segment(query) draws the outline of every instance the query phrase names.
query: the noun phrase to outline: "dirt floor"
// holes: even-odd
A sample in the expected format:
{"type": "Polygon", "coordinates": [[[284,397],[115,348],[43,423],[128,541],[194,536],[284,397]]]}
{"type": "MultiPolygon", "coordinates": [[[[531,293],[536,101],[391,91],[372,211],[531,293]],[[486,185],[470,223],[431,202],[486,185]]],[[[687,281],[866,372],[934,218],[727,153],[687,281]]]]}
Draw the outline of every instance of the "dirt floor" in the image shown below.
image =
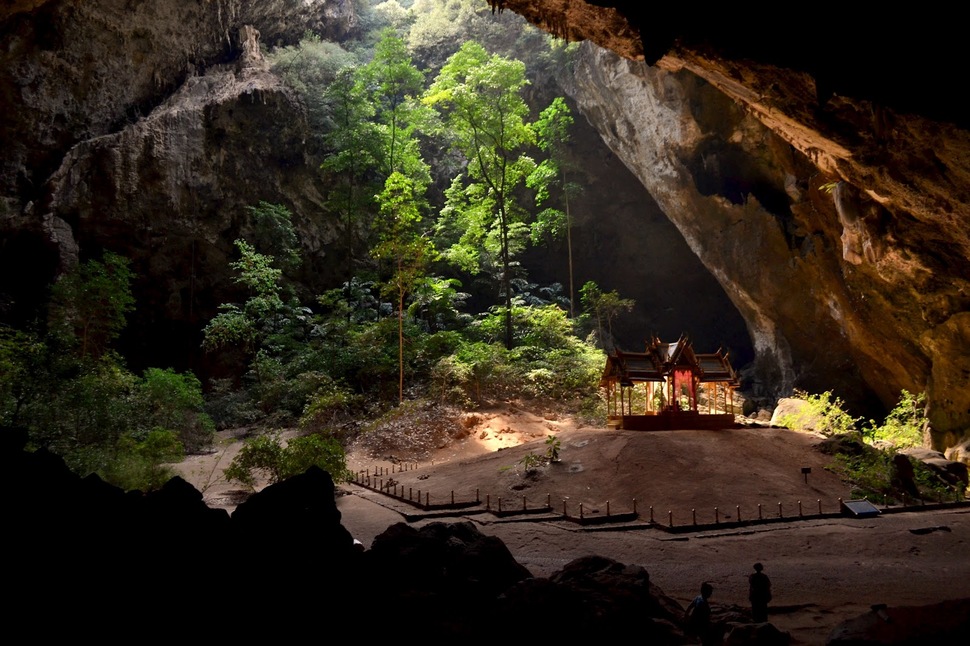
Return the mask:
{"type": "MultiPolygon", "coordinates": [[[[548,576],[576,557],[594,554],[644,566],[664,592],[686,605],[704,580],[714,585],[713,605],[747,606],[746,578],[756,561],[762,562],[774,588],[769,620],[799,644],[824,644],[835,625],[869,611],[872,605],[909,606],[970,597],[970,507],[929,508],[902,512],[887,510],[875,517],[837,517],[840,499],[851,500],[850,489],[828,467],[832,459],[816,450],[816,435],[760,426],[723,431],[669,431],[652,433],[584,427],[568,416],[535,413],[510,404],[464,416],[460,438],[430,437],[431,446],[416,443],[406,450],[374,452],[374,445],[350,450],[347,464],[364,479],[371,476],[371,489],[350,482],[339,485],[338,505],[344,525],[366,546],[391,524],[472,521],[482,532],[502,538],[516,559],[537,576],[548,576]],[[372,490],[377,485],[396,492],[399,498],[422,496],[433,504],[478,499],[480,506],[445,517],[422,516],[414,506],[372,490]],[[490,510],[552,507],[555,513],[538,515],[524,522],[522,515],[504,517],[480,511],[486,502],[490,510]],[[526,455],[547,456],[549,435],[559,440],[559,460],[528,471],[526,455]],[[637,522],[586,524],[561,519],[561,514],[589,519],[634,512],[637,522]],[[760,513],[767,522],[738,526],[734,521],[755,519],[760,513]],[[820,507],[826,516],[813,519],[820,507]]],[[[242,443],[242,434],[225,432],[211,455],[193,456],[176,467],[182,475],[202,492],[208,505],[232,510],[248,493],[220,476],[242,443]]]]}

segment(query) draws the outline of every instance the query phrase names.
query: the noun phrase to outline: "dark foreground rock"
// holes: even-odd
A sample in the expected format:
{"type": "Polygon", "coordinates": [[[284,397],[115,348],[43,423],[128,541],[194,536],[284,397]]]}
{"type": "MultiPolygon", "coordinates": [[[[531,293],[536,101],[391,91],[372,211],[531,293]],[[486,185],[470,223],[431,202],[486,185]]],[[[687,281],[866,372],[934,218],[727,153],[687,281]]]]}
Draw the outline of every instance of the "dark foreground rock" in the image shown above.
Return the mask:
{"type": "Polygon", "coordinates": [[[970,631],[970,599],[962,599],[921,606],[904,606],[896,607],[874,606],[872,611],[841,624],[832,631],[826,646],[871,646],[887,644],[913,646],[928,644],[957,644],[965,642],[970,631]]]}
{"type": "MultiPolygon", "coordinates": [[[[124,492],[94,476],[79,478],[49,451],[25,452],[26,435],[18,429],[0,429],[0,512],[5,530],[3,548],[6,597],[3,608],[9,634],[29,637],[123,639],[186,638],[255,641],[347,635],[362,639],[481,643],[501,639],[626,639],[631,635],[648,644],[684,644],[683,608],[653,583],[646,569],[594,555],[574,560],[548,578],[537,578],[516,561],[502,540],[482,534],[471,522],[433,523],[417,529],[402,522],[391,526],[364,551],[342,524],[331,475],[316,468],[255,493],[231,514],[206,507],[200,492],[180,478],[174,478],[156,493],[124,492]]],[[[848,622],[833,634],[831,645],[916,643],[914,635],[932,636],[932,643],[952,643],[949,638],[969,629],[970,600],[920,608],[888,608],[891,631],[877,613],[848,622]]],[[[715,607],[714,621],[727,644],[789,644],[790,638],[770,624],[752,624],[746,609],[715,607]]]]}

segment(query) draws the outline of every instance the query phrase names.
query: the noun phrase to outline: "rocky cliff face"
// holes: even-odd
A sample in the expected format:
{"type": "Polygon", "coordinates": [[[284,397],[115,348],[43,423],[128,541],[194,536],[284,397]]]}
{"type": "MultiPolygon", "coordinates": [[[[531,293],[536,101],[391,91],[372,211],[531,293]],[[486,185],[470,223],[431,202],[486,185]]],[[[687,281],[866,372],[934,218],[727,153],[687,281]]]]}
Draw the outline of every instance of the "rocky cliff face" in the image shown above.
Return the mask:
{"type": "Polygon", "coordinates": [[[159,305],[139,310],[130,322],[128,343],[139,350],[147,365],[199,366],[199,328],[234,291],[227,269],[233,241],[247,228],[246,207],[264,200],[285,205],[303,217],[294,222],[303,239],[308,287],[331,278],[340,262],[328,256],[327,246],[335,234],[324,209],[317,164],[306,158],[307,131],[303,108],[271,72],[260,54],[260,42],[295,42],[309,28],[336,40],[356,26],[352,4],[335,0],[252,2],[227,1],[126,3],[109,0],[95,3],[44,2],[30,14],[13,12],[0,24],[6,46],[0,56],[0,100],[9,107],[0,126],[3,154],[0,168],[3,289],[14,316],[30,317],[29,305],[53,275],[77,261],[79,255],[106,248],[128,255],[139,279],[134,287],[137,301],[159,305]]]}
{"type": "Polygon", "coordinates": [[[954,71],[959,38],[948,15],[889,17],[876,30],[859,9],[772,29],[724,7],[689,16],[675,6],[645,10],[630,2],[523,2],[509,0],[492,5],[521,13],[541,27],[572,39],[591,38],[623,56],[588,50],[577,80],[576,98],[614,150],[641,180],[725,289],[744,316],[757,348],[756,378],[768,394],[793,387],[837,389],[847,400],[864,402],[867,390],[891,407],[902,388],[928,393],[934,446],[951,446],[970,426],[970,398],[964,386],[970,372],[968,279],[970,275],[970,137],[947,75],[954,71]]]}
{"type": "MultiPolygon", "coordinates": [[[[824,175],[805,157],[733,101],[691,72],[669,72],[625,59],[593,45],[585,45],[576,68],[574,98],[608,144],[640,180],[684,236],[691,249],[714,274],[744,318],[755,347],[756,361],[747,371],[752,395],[766,399],[796,387],[814,392],[834,388],[857,405],[872,395],[858,367],[865,353],[854,350],[874,345],[870,325],[863,324],[850,301],[862,298],[864,287],[842,274],[838,219],[830,197],[817,189],[824,175]]],[[[913,382],[884,383],[886,400],[895,399],[901,387],[914,390],[913,382]]],[[[907,349],[897,343],[894,354],[907,349]]]]}
{"type": "Polygon", "coordinates": [[[203,2],[131,2],[119,0],[80,3],[61,0],[6,3],[0,13],[0,39],[4,44],[0,56],[0,100],[16,109],[7,111],[0,125],[0,140],[5,143],[0,182],[6,196],[13,188],[24,194],[36,193],[59,164],[65,148],[79,141],[113,132],[147,114],[186,80],[218,62],[233,59],[238,54],[238,29],[247,24],[257,29],[264,43],[295,42],[308,28],[336,39],[356,25],[351,3],[336,0],[272,0],[257,2],[242,0],[207,0],[203,2]]]}

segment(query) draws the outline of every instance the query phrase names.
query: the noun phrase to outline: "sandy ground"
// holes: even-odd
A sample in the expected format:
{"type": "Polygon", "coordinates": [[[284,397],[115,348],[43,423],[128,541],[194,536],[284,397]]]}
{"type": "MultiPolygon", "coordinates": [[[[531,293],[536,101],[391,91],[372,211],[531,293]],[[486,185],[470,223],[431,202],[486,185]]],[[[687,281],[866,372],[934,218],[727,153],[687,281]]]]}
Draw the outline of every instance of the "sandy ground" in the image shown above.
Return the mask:
{"type": "MultiPolygon", "coordinates": [[[[775,593],[768,619],[798,644],[823,644],[838,623],[870,611],[871,605],[906,606],[970,597],[970,507],[885,513],[869,518],[830,517],[798,520],[800,502],[803,515],[837,512],[840,498],[850,499],[849,489],[828,467],[830,458],[814,449],[818,436],[759,426],[725,431],[675,431],[648,433],[579,427],[571,418],[534,415],[513,405],[480,413],[466,437],[413,462],[390,461],[355,452],[348,454],[349,467],[414,495],[430,496],[432,504],[450,499],[488,501],[490,508],[552,505],[559,512],[593,517],[638,511],[639,523],[584,525],[547,516],[527,522],[480,512],[443,518],[417,518],[415,507],[348,482],[339,486],[338,504],[344,525],[366,546],[391,524],[472,521],[482,532],[502,538],[516,559],[537,576],[548,576],[573,559],[590,553],[644,566],[664,592],[686,605],[706,579],[714,586],[713,605],[747,606],[746,578],[756,560],[764,563],[775,593]],[[560,461],[528,474],[522,460],[526,454],[546,455],[550,434],[560,439],[560,461]],[[775,518],[780,514],[792,521],[732,526],[739,513],[742,520],[757,517],[759,503],[764,518],[775,518]],[[647,524],[651,510],[658,524],[672,523],[685,531],[669,532],[647,524]]],[[[177,469],[202,492],[209,506],[232,510],[248,493],[221,479],[221,472],[241,445],[240,434],[223,433],[215,454],[191,457],[177,469]]]]}

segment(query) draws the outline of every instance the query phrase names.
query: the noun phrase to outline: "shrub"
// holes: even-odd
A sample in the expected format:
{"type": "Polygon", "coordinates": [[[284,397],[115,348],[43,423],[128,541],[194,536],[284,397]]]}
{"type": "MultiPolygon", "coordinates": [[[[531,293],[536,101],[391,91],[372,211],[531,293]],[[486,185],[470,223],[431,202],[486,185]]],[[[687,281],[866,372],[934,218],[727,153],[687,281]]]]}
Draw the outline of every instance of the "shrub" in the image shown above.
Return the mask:
{"type": "Polygon", "coordinates": [[[42,389],[43,366],[49,350],[41,338],[32,333],[16,330],[0,324],[0,425],[18,425],[26,421],[23,414],[42,389]]]}
{"type": "Polygon", "coordinates": [[[300,427],[305,430],[318,433],[331,432],[330,428],[342,418],[348,416],[363,403],[361,396],[355,394],[348,388],[328,378],[322,380],[316,392],[309,400],[300,419],[300,427]]]}
{"type": "Polygon", "coordinates": [[[535,470],[544,465],[547,461],[545,457],[536,454],[530,451],[529,453],[524,456],[520,461],[527,473],[535,470]]]}
{"type": "Polygon", "coordinates": [[[144,373],[143,378],[136,383],[134,397],[140,418],[136,422],[145,434],[161,428],[173,431],[184,450],[189,453],[196,453],[210,445],[214,434],[215,424],[204,409],[204,401],[199,380],[190,372],[180,374],[170,369],[149,368],[144,373]]]}
{"type": "Polygon", "coordinates": [[[545,442],[547,446],[547,457],[550,462],[558,462],[560,458],[559,457],[561,446],[561,440],[553,435],[548,437],[545,442]]]}
{"type": "Polygon", "coordinates": [[[224,473],[227,480],[239,482],[254,489],[258,479],[266,479],[271,484],[280,482],[288,478],[302,473],[312,466],[317,466],[330,474],[335,483],[344,481],[347,477],[346,460],[344,450],[336,440],[317,434],[306,435],[292,439],[285,446],[278,432],[270,432],[247,441],[224,473]]]}
{"type": "Polygon", "coordinates": [[[317,466],[330,474],[335,483],[343,482],[348,479],[349,475],[347,470],[345,453],[341,445],[334,439],[325,437],[319,434],[311,434],[291,439],[284,451],[286,477],[290,477],[304,472],[312,466],[317,466]]]}
{"type": "MultiPolygon", "coordinates": [[[[904,494],[901,484],[898,480],[893,460],[896,455],[895,451],[878,449],[860,443],[861,451],[852,454],[844,453],[836,454],[831,468],[851,484],[851,496],[859,498],[865,497],[878,504],[890,504],[900,502],[904,494]]],[[[915,482],[920,496],[931,499],[952,494],[950,486],[921,461],[909,459],[913,469],[915,482]]]]}
{"type": "Polygon", "coordinates": [[[149,432],[145,438],[139,441],[133,435],[127,435],[119,441],[118,450],[113,457],[100,472],[105,480],[127,491],[135,490],[152,491],[159,489],[175,475],[174,470],[164,465],[168,463],[177,462],[184,458],[184,451],[176,433],[166,429],[156,428],[149,432]]]}
{"type": "Polygon", "coordinates": [[[926,420],[925,411],[926,398],[924,393],[914,395],[903,389],[897,404],[885,419],[882,425],[877,425],[871,420],[863,433],[869,441],[880,440],[889,442],[896,447],[901,448],[921,446],[923,442],[923,428],[926,420]]]}
{"type": "Polygon", "coordinates": [[[462,343],[455,353],[440,360],[432,371],[432,377],[437,392],[444,401],[460,403],[464,397],[477,403],[492,395],[497,385],[503,383],[508,354],[501,345],[477,341],[462,343]]]}
{"type": "Polygon", "coordinates": [[[283,446],[279,433],[274,432],[258,436],[245,442],[239,452],[224,472],[227,481],[236,481],[254,489],[258,479],[262,478],[274,483],[285,479],[284,470],[283,446]]]}
{"type": "Polygon", "coordinates": [[[209,382],[210,388],[205,405],[205,411],[213,421],[217,429],[235,428],[254,424],[262,415],[255,402],[247,391],[234,388],[231,379],[213,379],[209,382]]]}
{"type": "Polygon", "coordinates": [[[104,465],[107,456],[115,450],[118,440],[131,429],[133,417],[131,397],[136,378],[120,364],[120,359],[114,353],[108,352],[95,360],[71,361],[65,368],[65,372],[51,375],[47,393],[33,401],[27,414],[31,445],[46,448],[63,457],[70,468],[81,476],[97,471],[104,465]]]}
{"type": "Polygon", "coordinates": [[[596,392],[581,398],[579,404],[579,415],[583,424],[591,426],[604,426],[607,422],[607,403],[604,391],[597,389],[596,392]]]}
{"type": "Polygon", "coordinates": [[[877,503],[882,504],[894,501],[894,490],[892,483],[894,471],[891,453],[873,449],[857,455],[839,454],[835,455],[834,470],[851,484],[851,496],[855,498],[868,498],[877,503]]]}
{"type": "Polygon", "coordinates": [[[435,390],[443,400],[459,403],[469,399],[479,403],[484,399],[517,396],[529,398],[586,399],[597,394],[599,379],[605,359],[604,352],[574,336],[572,325],[564,311],[553,305],[535,307],[515,306],[514,313],[517,345],[509,351],[496,340],[502,336],[504,320],[498,311],[487,314],[469,329],[469,339],[458,346],[454,353],[439,360],[431,372],[435,390]]]}
{"type": "Polygon", "coordinates": [[[811,428],[825,435],[831,435],[856,431],[856,425],[860,418],[854,418],[843,409],[843,403],[841,399],[833,396],[832,391],[827,391],[820,394],[809,394],[803,391],[795,390],[794,398],[804,400],[808,404],[803,410],[795,414],[782,416],[778,421],[779,425],[792,429],[805,428],[811,428]]]}

